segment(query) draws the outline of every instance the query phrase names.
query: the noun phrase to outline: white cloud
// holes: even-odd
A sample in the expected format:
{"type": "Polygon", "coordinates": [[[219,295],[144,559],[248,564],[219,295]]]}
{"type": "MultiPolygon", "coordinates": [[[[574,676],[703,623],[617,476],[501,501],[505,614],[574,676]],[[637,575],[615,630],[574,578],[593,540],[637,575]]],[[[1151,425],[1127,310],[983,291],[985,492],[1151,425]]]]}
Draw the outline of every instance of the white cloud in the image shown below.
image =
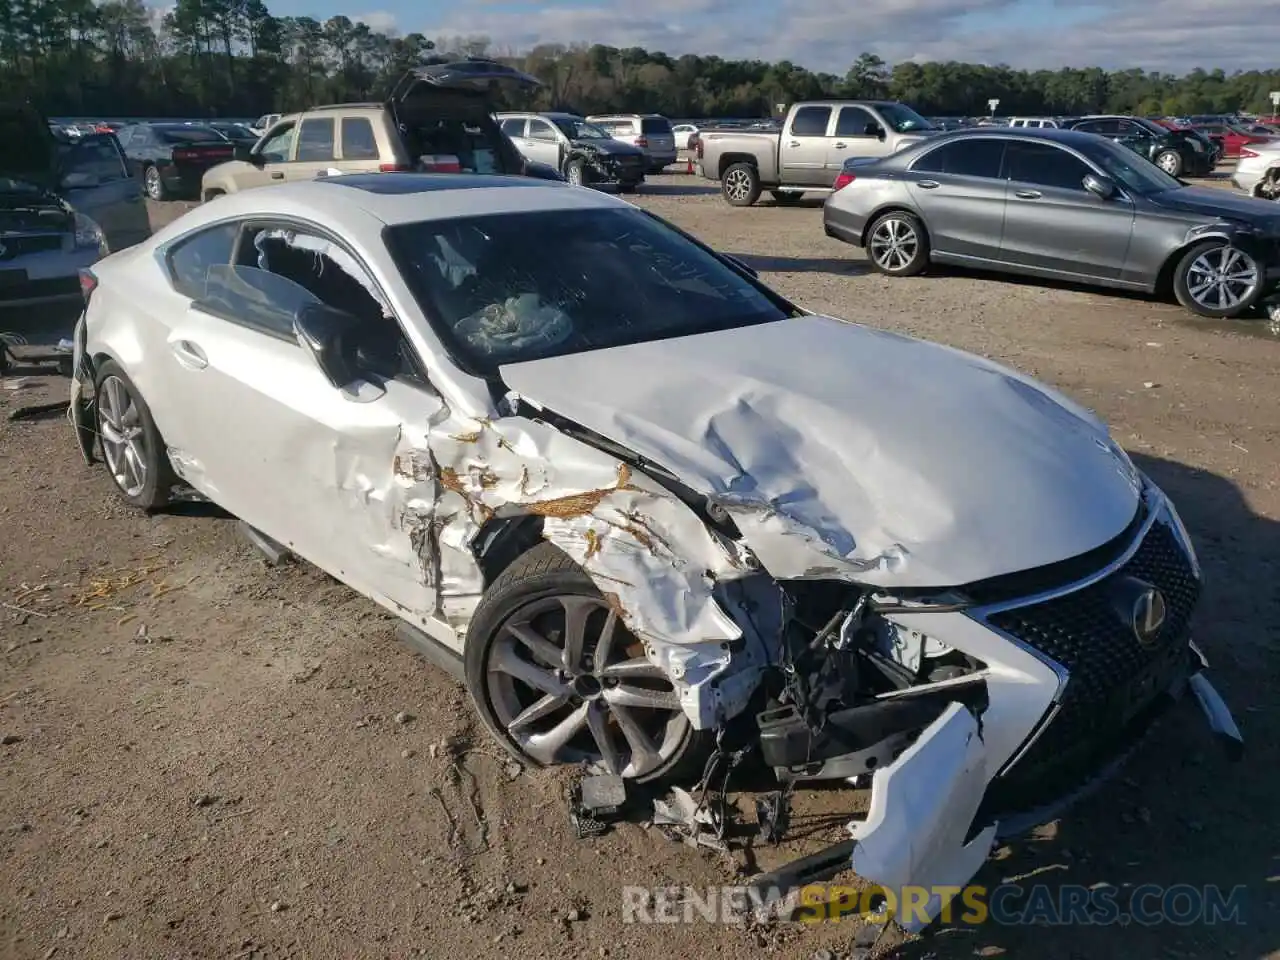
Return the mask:
{"type": "Polygon", "coordinates": [[[1263,69],[1276,67],[1275,0],[1221,0],[1215,5],[1199,0],[1166,0],[1154,6],[1145,0],[1116,0],[1108,7],[1058,1],[1074,22],[1069,26],[1034,26],[1019,14],[1017,0],[899,0],[879,5],[843,4],[836,0],[790,0],[746,5],[719,0],[608,0],[607,5],[544,5],[516,10],[489,10],[484,3],[467,5],[465,12],[425,28],[426,35],[487,35],[499,46],[525,49],[538,43],[600,43],[622,47],[637,46],[674,55],[692,53],[791,61],[811,68],[843,73],[861,51],[870,51],[890,62],[931,59],[1010,64],[1027,68],[1098,65],[1111,69],[1138,67],[1182,73],[1194,68],[1263,69]],[[967,19],[975,14],[996,26],[977,29],[967,19]]]}
{"type": "Polygon", "coordinates": [[[351,16],[352,21],[366,24],[373,32],[391,33],[397,30],[397,16],[387,11],[378,10],[351,16]]]}

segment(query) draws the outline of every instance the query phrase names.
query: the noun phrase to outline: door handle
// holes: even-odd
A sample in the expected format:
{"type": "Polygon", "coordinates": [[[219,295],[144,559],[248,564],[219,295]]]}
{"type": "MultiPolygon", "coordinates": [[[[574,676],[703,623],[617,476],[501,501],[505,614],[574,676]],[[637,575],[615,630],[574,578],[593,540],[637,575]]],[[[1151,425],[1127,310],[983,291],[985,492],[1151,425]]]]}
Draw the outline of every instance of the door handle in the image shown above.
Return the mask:
{"type": "Polygon", "coordinates": [[[171,345],[172,350],[180,364],[190,369],[198,370],[208,367],[208,359],[204,352],[198,345],[186,340],[178,340],[171,345]]]}
{"type": "Polygon", "coordinates": [[[843,142],[837,142],[833,145],[835,149],[846,149],[848,145],[843,142]]]}
{"type": "Polygon", "coordinates": [[[283,172],[278,171],[274,171],[269,174],[272,179],[284,179],[284,175],[283,172]]]}
{"type": "Polygon", "coordinates": [[[1042,195],[1040,191],[1032,190],[1019,190],[1014,193],[1017,198],[1029,200],[1039,199],[1042,195]]]}
{"type": "Polygon", "coordinates": [[[796,140],[789,141],[789,146],[795,148],[801,146],[800,142],[796,140]]]}
{"type": "Polygon", "coordinates": [[[921,180],[916,183],[917,186],[923,189],[934,189],[940,186],[939,181],[927,180],[921,180]]]}

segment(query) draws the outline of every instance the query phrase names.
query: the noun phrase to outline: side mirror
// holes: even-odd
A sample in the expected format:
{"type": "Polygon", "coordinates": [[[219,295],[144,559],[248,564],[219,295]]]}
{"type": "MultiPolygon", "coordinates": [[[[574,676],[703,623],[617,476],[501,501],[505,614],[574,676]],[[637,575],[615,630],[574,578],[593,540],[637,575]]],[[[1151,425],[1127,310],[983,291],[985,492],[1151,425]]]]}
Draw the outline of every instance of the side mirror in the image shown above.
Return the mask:
{"type": "Polygon", "coordinates": [[[879,123],[873,122],[868,122],[864,128],[864,134],[868,136],[873,136],[883,140],[885,137],[885,130],[879,123]]]}
{"type": "Polygon", "coordinates": [[[363,324],[355,315],[322,303],[306,303],[299,307],[294,316],[293,323],[295,333],[301,345],[310,352],[317,364],[334,387],[340,389],[347,387],[357,379],[358,333],[363,324]]]}
{"type": "Polygon", "coordinates": [[[758,278],[758,271],[753,268],[736,256],[729,254],[718,254],[721,260],[734,269],[754,278],[758,278]]]}
{"type": "Polygon", "coordinates": [[[1083,179],[1083,186],[1087,191],[1104,200],[1112,199],[1116,192],[1116,185],[1113,180],[1088,173],[1083,179]]]}

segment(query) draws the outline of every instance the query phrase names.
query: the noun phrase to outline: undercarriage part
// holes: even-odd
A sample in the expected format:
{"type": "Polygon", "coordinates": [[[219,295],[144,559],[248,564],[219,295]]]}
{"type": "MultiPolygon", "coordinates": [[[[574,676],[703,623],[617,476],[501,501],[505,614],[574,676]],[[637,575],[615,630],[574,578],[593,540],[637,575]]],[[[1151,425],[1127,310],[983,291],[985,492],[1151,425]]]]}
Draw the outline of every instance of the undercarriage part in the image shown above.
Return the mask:
{"type": "Polygon", "coordinates": [[[939,717],[951,702],[960,702],[980,713],[987,705],[986,683],[978,678],[936,687],[916,688],[905,693],[829,713],[819,729],[811,727],[794,706],[790,704],[758,714],[761,753],[766,763],[780,772],[785,769],[798,778],[812,778],[811,769],[830,761],[845,761],[827,775],[844,777],[871,772],[892,757],[885,757],[886,743],[923,729],[939,717]],[[842,769],[861,762],[861,769],[842,769]]]}
{"type": "Polygon", "coordinates": [[[775,845],[781,841],[789,826],[791,809],[790,804],[792,791],[790,786],[785,789],[777,791],[765,798],[756,798],[755,805],[760,839],[767,843],[775,845]]]}
{"type": "Polygon", "coordinates": [[[462,658],[456,653],[443,645],[421,630],[406,621],[398,621],[395,632],[397,639],[436,666],[440,668],[458,682],[465,683],[465,671],[462,658]]]}
{"type": "Polygon", "coordinates": [[[270,566],[277,566],[286,560],[290,555],[289,549],[243,521],[238,521],[235,529],[242,540],[260,552],[270,566]]]}
{"type": "Polygon", "coordinates": [[[624,780],[617,775],[603,774],[584,777],[571,790],[569,804],[569,815],[577,840],[606,833],[611,824],[619,818],[626,799],[626,788],[624,780]]]}

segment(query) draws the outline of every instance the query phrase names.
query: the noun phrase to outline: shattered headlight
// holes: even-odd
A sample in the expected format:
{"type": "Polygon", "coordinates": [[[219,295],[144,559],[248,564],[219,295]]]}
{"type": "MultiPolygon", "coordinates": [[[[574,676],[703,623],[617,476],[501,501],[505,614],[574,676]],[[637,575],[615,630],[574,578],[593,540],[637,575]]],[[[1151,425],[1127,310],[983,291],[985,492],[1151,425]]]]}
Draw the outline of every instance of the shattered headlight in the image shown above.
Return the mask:
{"type": "Polygon", "coordinates": [[[101,254],[105,256],[109,251],[105,236],[101,228],[94,220],[83,214],[77,212],[74,216],[75,232],[75,245],[77,249],[92,248],[96,247],[101,254]]]}

